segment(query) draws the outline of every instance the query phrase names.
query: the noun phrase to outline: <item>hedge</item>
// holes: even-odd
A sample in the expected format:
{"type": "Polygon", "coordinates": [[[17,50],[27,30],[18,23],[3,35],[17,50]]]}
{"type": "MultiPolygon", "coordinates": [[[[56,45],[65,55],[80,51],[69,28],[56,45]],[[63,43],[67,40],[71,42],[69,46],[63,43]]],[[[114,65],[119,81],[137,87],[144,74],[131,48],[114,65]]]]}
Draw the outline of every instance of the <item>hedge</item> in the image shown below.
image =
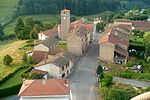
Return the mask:
{"type": "MultiPolygon", "coordinates": [[[[17,84],[15,84],[16,85],[10,86],[10,87],[2,88],[2,89],[0,89],[0,98],[4,97],[18,93],[21,87],[22,84],[22,82],[17,84]]],[[[17,70],[16,69],[14,73],[12,73],[11,74],[6,76],[6,78],[4,78],[2,82],[5,82],[7,78],[7,79],[11,77],[19,70],[23,68],[27,68],[24,72],[22,72],[22,74],[29,72],[33,67],[30,67],[30,66],[23,66],[23,67],[19,67],[17,70]],[[28,68],[27,67],[28,67],[28,68]]]]}
{"type": "Polygon", "coordinates": [[[0,80],[0,84],[4,83],[6,81],[11,77],[18,71],[23,67],[18,67],[20,68],[17,68],[6,76],[1,79],[0,80]]]}
{"type": "Polygon", "coordinates": [[[17,84],[13,86],[1,89],[0,90],[0,98],[4,97],[18,93],[21,87],[22,83],[18,83],[20,84],[17,84]]]}

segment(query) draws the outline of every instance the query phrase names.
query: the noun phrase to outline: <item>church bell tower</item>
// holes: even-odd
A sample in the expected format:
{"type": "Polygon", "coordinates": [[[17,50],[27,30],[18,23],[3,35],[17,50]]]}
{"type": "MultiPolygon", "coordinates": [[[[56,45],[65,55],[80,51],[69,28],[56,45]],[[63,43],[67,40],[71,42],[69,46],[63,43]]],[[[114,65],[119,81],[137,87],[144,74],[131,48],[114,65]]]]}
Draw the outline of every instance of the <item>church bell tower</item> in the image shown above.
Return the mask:
{"type": "Polygon", "coordinates": [[[66,41],[67,40],[68,32],[69,34],[70,22],[70,10],[65,9],[61,11],[61,23],[60,28],[60,32],[59,36],[60,34],[59,38],[62,40],[66,41]]]}

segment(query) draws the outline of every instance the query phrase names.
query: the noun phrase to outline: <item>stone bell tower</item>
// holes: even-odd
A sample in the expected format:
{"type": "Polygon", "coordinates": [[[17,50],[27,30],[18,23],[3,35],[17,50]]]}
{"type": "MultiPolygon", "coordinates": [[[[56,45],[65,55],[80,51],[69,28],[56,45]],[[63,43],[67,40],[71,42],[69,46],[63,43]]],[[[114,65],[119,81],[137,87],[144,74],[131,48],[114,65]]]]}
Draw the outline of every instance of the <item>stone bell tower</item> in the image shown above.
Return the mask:
{"type": "Polygon", "coordinates": [[[66,41],[67,40],[68,32],[69,34],[70,22],[70,10],[65,9],[61,11],[61,22],[60,29],[59,38],[62,40],[66,41]]]}

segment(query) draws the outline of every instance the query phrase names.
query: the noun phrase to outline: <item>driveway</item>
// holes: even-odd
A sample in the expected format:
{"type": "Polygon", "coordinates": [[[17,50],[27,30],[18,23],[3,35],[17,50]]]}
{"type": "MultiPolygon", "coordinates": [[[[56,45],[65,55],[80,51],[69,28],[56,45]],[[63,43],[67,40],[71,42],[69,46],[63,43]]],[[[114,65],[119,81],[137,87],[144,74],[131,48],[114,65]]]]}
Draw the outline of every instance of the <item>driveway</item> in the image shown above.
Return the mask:
{"type": "Polygon", "coordinates": [[[149,86],[150,86],[150,82],[140,81],[135,80],[131,79],[127,79],[118,77],[113,77],[113,81],[116,82],[126,84],[130,84],[130,85],[139,87],[146,88],[149,86]]]}

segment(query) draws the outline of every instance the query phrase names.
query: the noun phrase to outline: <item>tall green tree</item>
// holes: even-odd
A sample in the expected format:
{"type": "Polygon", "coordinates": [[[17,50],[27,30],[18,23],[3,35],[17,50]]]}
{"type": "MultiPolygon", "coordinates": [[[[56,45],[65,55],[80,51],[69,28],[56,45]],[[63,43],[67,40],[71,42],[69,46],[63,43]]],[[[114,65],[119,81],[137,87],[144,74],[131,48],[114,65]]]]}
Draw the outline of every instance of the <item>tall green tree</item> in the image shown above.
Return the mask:
{"type": "Polygon", "coordinates": [[[147,56],[150,56],[150,30],[149,32],[145,32],[144,36],[144,40],[146,53],[147,56]]]}
{"type": "Polygon", "coordinates": [[[34,25],[34,21],[32,17],[26,17],[25,20],[25,26],[29,28],[31,31],[34,25]]]}
{"type": "Polygon", "coordinates": [[[23,38],[23,32],[25,27],[24,24],[23,20],[20,18],[19,17],[15,27],[14,31],[16,35],[16,38],[21,39],[23,38]]]}
{"type": "Polygon", "coordinates": [[[3,39],[4,33],[2,25],[0,23],[0,41],[4,40],[3,39]]]}

